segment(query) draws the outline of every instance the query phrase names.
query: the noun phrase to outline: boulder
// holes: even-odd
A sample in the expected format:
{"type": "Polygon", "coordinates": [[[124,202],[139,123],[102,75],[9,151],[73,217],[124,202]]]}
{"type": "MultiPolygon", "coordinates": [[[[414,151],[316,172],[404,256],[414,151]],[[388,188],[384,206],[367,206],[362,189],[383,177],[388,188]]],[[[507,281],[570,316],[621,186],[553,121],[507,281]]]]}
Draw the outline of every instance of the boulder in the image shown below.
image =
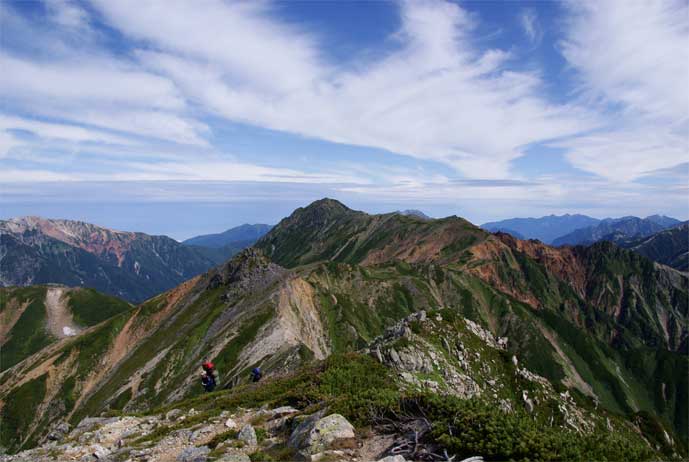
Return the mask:
{"type": "Polygon", "coordinates": [[[306,454],[315,454],[337,446],[341,447],[347,444],[352,444],[355,438],[354,427],[342,416],[338,414],[332,414],[321,418],[319,414],[314,414],[300,423],[294,430],[289,438],[288,445],[306,454]]]}
{"type": "Polygon", "coordinates": [[[225,421],[224,426],[231,430],[233,429],[237,429],[238,427],[238,425],[234,419],[230,418],[229,418],[225,421]]]}
{"type": "Polygon", "coordinates": [[[208,459],[208,454],[210,453],[210,449],[206,446],[202,446],[200,447],[187,447],[179,454],[177,458],[177,462],[206,462],[208,459]]]}
{"type": "Polygon", "coordinates": [[[401,455],[391,455],[378,460],[377,462],[406,462],[406,459],[401,455]]]}
{"type": "Polygon", "coordinates": [[[92,449],[93,449],[92,455],[97,459],[103,459],[110,454],[111,451],[98,444],[94,445],[93,445],[92,449]]]}
{"type": "Polygon", "coordinates": [[[203,438],[208,434],[213,432],[214,428],[212,425],[208,425],[210,426],[206,426],[196,429],[198,430],[193,431],[192,433],[189,437],[189,441],[195,442],[196,441],[203,438]]]}
{"type": "Polygon", "coordinates": [[[290,406],[282,406],[268,411],[271,416],[271,418],[277,418],[282,417],[294,414],[299,412],[300,411],[290,406]]]}
{"type": "Polygon", "coordinates": [[[254,429],[250,424],[246,424],[240,431],[237,437],[237,439],[243,442],[250,447],[254,447],[258,445],[256,433],[254,429]]]}
{"type": "Polygon", "coordinates": [[[61,440],[68,434],[70,430],[70,425],[66,422],[62,421],[57,424],[47,436],[48,440],[57,441],[61,440]]]}
{"type": "Polygon", "coordinates": [[[178,419],[183,413],[184,412],[179,409],[172,409],[165,414],[165,418],[170,421],[174,421],[178,419]]]}

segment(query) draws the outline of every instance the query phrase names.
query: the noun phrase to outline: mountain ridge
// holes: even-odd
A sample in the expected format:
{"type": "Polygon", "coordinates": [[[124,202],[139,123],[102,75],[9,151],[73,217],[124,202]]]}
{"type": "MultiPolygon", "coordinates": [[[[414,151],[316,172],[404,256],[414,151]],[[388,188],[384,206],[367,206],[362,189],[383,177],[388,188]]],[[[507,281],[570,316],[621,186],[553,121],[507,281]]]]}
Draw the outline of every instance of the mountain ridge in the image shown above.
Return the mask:
{"type": "Polygon", "coordinates": [[[576,214],[565,214],[560,216],[554,215],[550,215],[537,218],[516,218],[484,223],[481,227],[489,231],[511,230],[515,231],[525,238],[533,239],[537,239],[549,245],[553,240],[574,230],[593,225],[601,220],[584,215],[576,214]]]}
{"type": "Polygon", "coordinates": [[[137,232],[116,231],[79,221],[45,219],[37,217],[25,217],[16,219],[0,221],[0,253],[2,260],[0,267],[0,283],[4,286],[49,283],[62,283],[69,286],[81,286],[94,288],[102,292],[133,301],[142,301],[210,268],[216,264],[214,260],[192,248],[185,246],[166,236],[153,236],[137,232]]]}
{"type": "Polygon", "coordinates": [[[183,244],[205,247],[218,248],[233,244],[240,243],[244,244],[247,243],[251,244],[267,233],[272,227],[272,225],[262,224],[243,224],[219,233],[215,233],[196,236],[182,241],[183,244]]]}
{"type": "Polygon", "coordinates": [[[84,418],[112,410],[139,412],[196,398],[201,392],[195,372],[200,362],[207,358],[217,364],[222,386],[243,387],[252,368],[260,365],[267,379],[300,370],[316,360],[355,351],[371,354],[395,369],[406,390],[449,391],[456,397],[476,388],[489,399],[489,381],[503,382],[511,409],[541,406],[519,386],[511,384],[513,356],[528,377],[548,388],[552,406],[545,418],[566,419],[557,406],[566,404],[558,394],[568,392],[581,405],[620,416],[626,422],[653,422],[655,438],[674,451],[681,447],[669,442],[687,440],[687,328],[689,277],[605,241],[589,247],[551,247],[534,240],[522,241],[503,233],[491,234],[456,216],[430,221],[397,214],[367,215],[328,198],[296,210],[256,243],[227,262],[98,325],[76,337],[60,340],[0,374],[0,399],[10,402],[32,387],[42,390],[24,406],[40,417],[2,438],[13,450],[37,445],[63,418],[75,425],[84,418]],[[474,335],[505,340],[495,358],[472,340],[474,335]],[[466,357],[477,354],[495,360],[474,363],[466,357]]]}
{"type": "Polygon", "coordinates": [[[602,220],[596,225],[575,230],[568,234],[559,237],[551,243],[556,246],[569,245],[586,245],[601,240],[607,236],[612,235],[624,236],[625,239],[634,238],[639,239],[664,230],[666,227],[655,222],[656,221],[630,216],[613,219],[610,218],[602,220]]]}

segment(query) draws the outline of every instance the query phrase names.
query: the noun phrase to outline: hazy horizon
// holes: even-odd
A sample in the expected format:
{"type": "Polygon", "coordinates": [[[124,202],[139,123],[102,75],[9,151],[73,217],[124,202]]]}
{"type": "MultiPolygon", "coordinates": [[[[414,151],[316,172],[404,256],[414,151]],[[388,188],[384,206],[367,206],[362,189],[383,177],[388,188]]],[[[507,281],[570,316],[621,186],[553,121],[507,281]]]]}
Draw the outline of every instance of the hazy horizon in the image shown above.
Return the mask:
{"type": "MultiPolygon", "coordinates": [[[[143,204],[109,204],[105,207],[101,204],[81,205],[78,215],[66,216],[70,209],[36,204],[31,210],[38,210],[44,213],[4,213],[8,210],[3,210],[0,219],[6,219],[32,215],[50,219],[64,219],[82,221],[103,227],[122,231],[141,232],[154,235],[166,235],[180,241],[199,235],[220,233],[228,229],[245,224],[265,224],[274,225],[292,213],[296,208],[305,206],[312,202],[296,203],[291,209],[288,201],[281,206],[265,210],[259,203],[231,204],[222,205],[215,203],[195,203],[190,207],[185,207],[185,218],[174,222],[175,212],[189,203],[143,204]]],[[[357,206],[345,201],[340,201],[350,208],[370,213],[386,213],[410,209],[416,209],[433,218],[441,218],[456,215],[466,219],[476,225],[481,225],[490,221],[499,221],[512,218],[540,218],[544,216],[555,215],[561,216],[570,212],[555,213],[535,216],[509,216],[499,217],[493,220],[474,220],[469,217],[456,213],[444,213],[442,208],[436,207],[426,208],[401,204],[364,204],[357,206]]],[[[583,214],[597,219],[618,218],[634,214],[623,213],[612,216],[583,214]]],[[[676,216],[659,213],[683,221],[688,220],[686,216],[676,216]]],[[[656,213],[638,215],[641,219],[656,213]]]]}

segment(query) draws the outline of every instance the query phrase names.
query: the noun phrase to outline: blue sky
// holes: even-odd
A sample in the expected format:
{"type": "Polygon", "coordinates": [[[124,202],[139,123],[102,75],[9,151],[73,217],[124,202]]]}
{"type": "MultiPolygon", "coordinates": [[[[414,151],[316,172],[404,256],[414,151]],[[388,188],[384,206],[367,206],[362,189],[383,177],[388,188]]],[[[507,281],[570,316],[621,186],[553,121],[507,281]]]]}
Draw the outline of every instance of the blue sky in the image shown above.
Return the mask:
{"type": "Polygon", "coordinates": [[[203,2],[95,0],[0,2],[0,217],[35,215],[87,220],[108,227],[185,237],[248,222],[276,222],[293,209],[324,196],[338,198],[350,206],[372,212],[416,207],[433,216],[461,215],[476,223],[516,216],[583,213],[598,217],[660,213],[689,218],[689,7],[687,1],[473,1],[329,2],[305,1],[203,2]]]}

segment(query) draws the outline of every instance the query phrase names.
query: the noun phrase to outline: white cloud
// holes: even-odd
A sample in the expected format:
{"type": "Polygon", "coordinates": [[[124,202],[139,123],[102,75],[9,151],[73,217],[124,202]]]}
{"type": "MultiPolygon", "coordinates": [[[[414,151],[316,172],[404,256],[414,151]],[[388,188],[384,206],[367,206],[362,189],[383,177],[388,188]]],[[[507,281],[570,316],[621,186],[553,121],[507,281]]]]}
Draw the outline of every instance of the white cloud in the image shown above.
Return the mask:
{"type": "Polygon", "coordinates": [[[687,162],[689,158],[689,148],[686,137],[679,135],[668,133],[664,126],[656,127],[643,127],[636,131],[622,131],[604,132],[563,141],[553,144],[567,149],[567,158],[576,167],[596,174],[612,181],[631,181],[652,174],[656,171],[672,167],[687,162]]]}
{"type": "MultiPolygon", "coordinates": [[[[72,2],[50,3],[51,20],[60,33],[35,32],[37,44],[57,42],[60,53],[30,54],[6,50],[0,53],[0,96],[21,113],[47,117],[60,123],[5,118],[0,125],[0,153],[24,143],[5,130],[15,128],[31,131],[43,140],[32,147],[49,163],[48,145],[54,140],[122,144],[91,147],[91,151],[108,159],[89,159],[89,169],[58,175],[71,181],[176,181],[180,180],[348,183],[348,192],[426,197],[431,189],[434,200],[466,194],[497,200],[502,197],[536,200],[540,197],[560,197],[567,188],[553,180],[540,185],[460,186],[449,180],[459,172],[470,178],[492,179],[513,178],[512,164],[530,144],[546,142],[565,149],[570,164],[613,182],[628,182],[687,161],[688,42],[687,5],[681,2],[573,1],[566,10],[569,19],[560,48],[579,79],[578,97],[569,103],[554,103],[547,97],[540,73],[515,70],[519,56],[513,50],[487,49],[473,40],[480,16],[471,15],[456,3],[420,0],[400,2],[400,25],[386,54],[368,62],[332,63],[317,35],[277,19],[269,3],[205,1],[202,7],[186,1],[93,1],[99,17],[128,39],[124,44],[139,49],[114,56],[99,40],[88,12],[72,2]],[[255,165],[227,158],[210,145],[206,115],[329,141],[374,147],[446,165],[444,176],[406,169],[377,172],[348,169],[343,173],[317,173],[255,165]],[[133,144],[148,161],[134,163],[133,144]],[[372,184],[381,181],[380,191],[372,184]]],[[[534,10],[524,10],[519,20],[526,36],[536,43],[543,33],[534,10]]],[[[30,178],[50,178],[43,170],[30,178]]]]}
{"type": "MultiPolygon", "coordinates": [[[[95,142],[121,144],[129,144],[130,142],[127,138],[106,133],[96,130],[92,130],[82,127],[73,125],[45,122],[0,114],[0,134],[9,130],[23,130],[28,131],[39,137],[79,142],[95,142]]],[[[22,144],[18,140],[15,144],[22,144]]]]}
{"type": "Polygon", "coordinates": [[[87,12],[69,0],[50,0],[46,5],[51,15],[54,22],[63,27],[79,30],[83,32],[89,28],[89,17],[87,12]]]}
{"type": "Polygon", "coordinates": [[[124,0],[115,2],[107,0],[93,1],[118,29],[133,38],[147,41],[163,50],[178,53],[188,58],[202,59],[222,66],[228,77],[240,86],[248,85],[274,95],[304,86],[305,81],[317,78],[324,69],[317,62],[318,51],[310,36],[299,30],[269,19],[267,2],[224,2],[217,0],[206,0],[201,8],[196,3],[185,1],[150,1],[124,0]]]}
{"type": "Polygon", "coordinates": [[[6,98],[26,98],[37,102],[42,101],[44,105],[60,102],[75,106],[86,104],[103,104],[128,107],[144,107],[163,110],[177,110],[184,107],[184,101],[176,92],[174,85],[167,79],[135,69],[127,69],[115,60],[84,57],[72,61],[52,62],[34,62],[2,54],[0,58],[0,66],[4,70],[0,76],[0,88],[6,98]]]}
{"type": "Polygon", "coordinates": [[[609,129],[566,141],[558,144],[569,149],[567,157],[573,165],[614,181],[633,181],[656,170],[669,168],[689,161],[689,5],[683,1],[631,1],[611,0],[602,2],[577,0],[569,3],[570,18],[565,39],[561,45],[563,53],[580,78],[580,87],[586,101],[592,104],[597,101],[617,108],[608,111],[609,129]]]}
{"type": "Polygon", "coordinates": [[[13,148],[22,144],[22,142],[14,137],[11,133],[4,131],[0,131],[0,158],[6,156],[13,148]]]}
{"type": "Polygon", "coordinates": [[[202,182],[220,182],[224,183],[239,182],[287,183],[302,184],[365,184],[366,180],[346,172],[324,172],[312,173],[294,169],[269,167],[228,160],[203,160],[199,161],[190,160],[179,162],[158,162],[154,163],[129,161],[119,163],[117,172],[109,172],[105,173],[73,168],[66,172],[52,172],[44,169],[28,168],[9,168],[0,173],[0,181],[7,183],[46,182],[60,181],[69,182],[202,182]]]}
{"type": "Polygon", "coordinates": [[[538,21],[538,17],[534,11],[530,9],[526,9],[520,14],[519,19],[520,24],[523,30],[529,41],[534,42],[539,42],[542,37],[542,32],[538,21]]]}
{"type": "Polygon", "coordinates": [[[141,64],[166,75],[175,82],[187,98],[229,119],[336,142],[375,147],[424,159],[438,160],[471,177],[507,177],[510,161],[522,155],[522,148],[530,143],[571,134],[592,127],[591,117],[573,107],[552,105],[539,96],[541,80],[533,74],[507,71],[508,54],[500,50],[479,51],[472,46],[469,37],[473,24],[467,13],[455,3],[423,2],[403,2],[401,9],[402,26],[396,36],[403,47],[359,71],[334,67],[318,56],[317,44],[304,33],[269,19],[263,6],[249,6],[243,3],[208,2],[202,10],[186,4],[149,3],[136,8],[126,2],[97,2],[106,17],[116,27],[136,39],[148,41],[157,51],[139,51],[138,56],[141,64]]]}
{"type": "Polygon", "coordinates": [[[609,0],[605,1],[577,0],[568,3],[571,14],[566,36],[561,45],[563,54],[581,76],[583,88],[594,97],[602,97],[612,102],[623,104],[628,111],[652,119],[669,119],[680,122],[688,118],[689,82],[689,7],[685,1],[679,0],[651,1],[633,0],[609,0]]]}

